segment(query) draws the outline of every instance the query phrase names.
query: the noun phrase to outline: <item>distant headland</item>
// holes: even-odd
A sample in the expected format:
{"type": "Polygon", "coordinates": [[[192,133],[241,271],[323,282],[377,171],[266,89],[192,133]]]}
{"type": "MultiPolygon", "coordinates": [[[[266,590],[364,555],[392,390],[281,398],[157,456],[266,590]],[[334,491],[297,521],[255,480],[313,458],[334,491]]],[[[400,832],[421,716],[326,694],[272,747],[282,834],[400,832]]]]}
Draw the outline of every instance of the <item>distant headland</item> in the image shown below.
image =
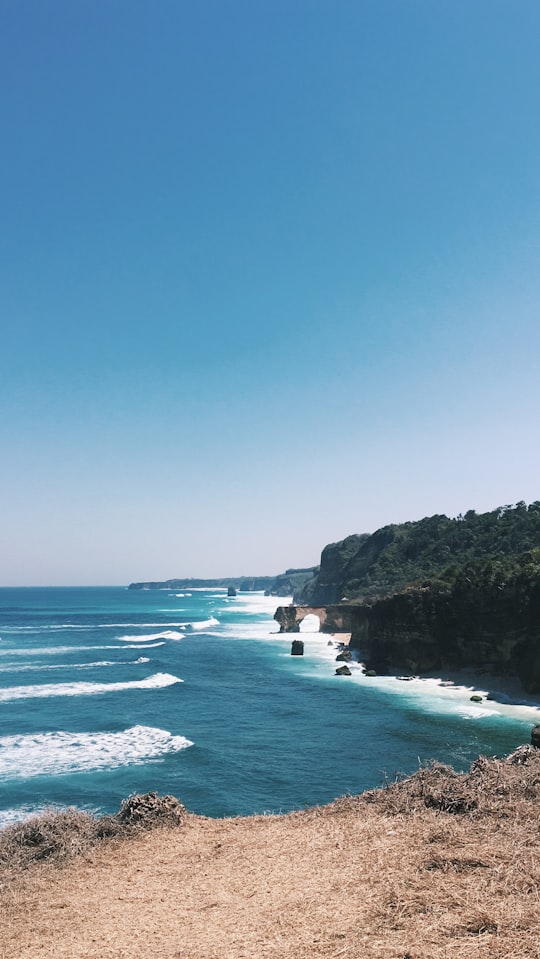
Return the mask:
{"type": "Polygon", "coordinates": [[[209,579],[185,578],[177,578],[161,581],[136,582],[129,585],[129,590],[151,590],[168,589],[175,590],[204,589],[227,589],[231,588],[241,592],[263,591],[268,595],[282,597],[291,596],[311,580],[316,571],[316,567],[296,569],[288,569],[283,573],[271,576],[256,576],[228,577],[209,579]]]}

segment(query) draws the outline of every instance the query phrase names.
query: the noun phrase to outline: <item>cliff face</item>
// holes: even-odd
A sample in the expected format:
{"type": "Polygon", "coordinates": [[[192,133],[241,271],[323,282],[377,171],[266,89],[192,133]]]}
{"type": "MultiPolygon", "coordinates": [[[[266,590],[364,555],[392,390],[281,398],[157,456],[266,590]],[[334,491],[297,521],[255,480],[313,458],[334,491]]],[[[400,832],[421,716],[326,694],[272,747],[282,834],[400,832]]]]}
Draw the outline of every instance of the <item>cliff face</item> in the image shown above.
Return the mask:
{"type": "Polygon", "coordinates": [[[406,591],[370,605],[354,607],[350,647],[356,650],[375,671],[395,673],[401,671],[414,673],[465,667],[472,667],[519,678],[528,692],[540,692],[540,567],[537,560],[512,574],[495,575],[489,583],[475,582],[466,576],[459,578],[450,590],[427,588],[406,591]]]}
{"type": "Polygon", "coordinates": [[[363,543],[370,538],[368,534],[354,534],[340,542],[328,545],[322,550],[320,566],[315,570],[315,574],[301,587],[294,592],[294,602],[300,604],[319,605],[340,603],[342,596],[343,590],[347,577],[348,562],[357,555],[363,543]]]}
{"type": "Polygon", "coordinates": [[[284,573],[277,576],[269,588],[266,589],[266,595],[278,596],[282,597],[291,596],[302,589],[309,580],[311,580],[319,567],[312,567],[303,569],[288,569],[284,573]]]}
{"type": "Polygon", "coordinates": [[[311,614],[318,616],[320,624],[320,632],[335,633],[351,632],[354,607],[350,606],[340,605],[322,607],[318,606],[291,606],[279,606],[273,618],[280,624],[280,632],[299,632],[301,623],[305,617],[311,614]]]}
{"type": "Polygon", "coordinates": [[[327,622],[346,621],[352,634],[349,646],[367,666],[381,673],[425,673],[471,667],[518,678],[527,692],[540,692],[540,549],[525,554],[467,564],[457,573],[451,586],[435,582],[419,587],[406,589],[389,597],[362,604],[327,605],[322,614],[319,608],[300,606],[279,608],[275,616],[283,631],[296,631],[302,618],[309,612],[318,613],[324,631],[327,622]]]}

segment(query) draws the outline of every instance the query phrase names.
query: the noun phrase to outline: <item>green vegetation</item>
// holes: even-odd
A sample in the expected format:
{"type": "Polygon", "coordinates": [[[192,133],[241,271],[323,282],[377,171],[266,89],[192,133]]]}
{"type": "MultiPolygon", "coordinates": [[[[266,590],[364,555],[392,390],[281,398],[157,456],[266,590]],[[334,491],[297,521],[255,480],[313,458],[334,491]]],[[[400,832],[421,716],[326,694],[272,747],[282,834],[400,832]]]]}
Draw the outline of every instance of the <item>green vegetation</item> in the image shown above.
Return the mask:
{"type": "Polygon", "coordinates": [[[537,562],[534,551],[540,548],[540,501],[527,506],[523,501],[514,506],[504,506],[483,514],[478,514],[473,510],[452,519],[444,515],[436,515],[417,521],[383,527],[371,535],[351,536],[338,543],[327,546],[322,552],[320,570],[294,597],[295,603],[324,604],[346,601],[357,603],[388,597],[410,586],[459,589],[459,583],[466,592],[473,581],[479,589],[496,589],[509,578],[516,578],[520,571],[526,579],[534,574],[537,562]]]}

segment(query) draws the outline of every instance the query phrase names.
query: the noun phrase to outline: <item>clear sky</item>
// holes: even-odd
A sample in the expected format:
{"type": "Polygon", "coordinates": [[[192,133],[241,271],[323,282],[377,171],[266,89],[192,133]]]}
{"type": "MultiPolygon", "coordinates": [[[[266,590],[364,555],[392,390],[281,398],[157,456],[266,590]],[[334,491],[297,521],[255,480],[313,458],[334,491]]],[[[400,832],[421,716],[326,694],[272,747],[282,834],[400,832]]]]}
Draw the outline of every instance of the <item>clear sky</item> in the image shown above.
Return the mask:
{"type": "Polygon", "coordinates": [[[392,522],[540,499],[540,56],[539,0],[51,0],[3,0],[0,9],[1,208],[0,221],[0,478],[1,502],[0,585],[113,584],[170,577],[264,574],[316,563],[324,544],[392,522]]]}

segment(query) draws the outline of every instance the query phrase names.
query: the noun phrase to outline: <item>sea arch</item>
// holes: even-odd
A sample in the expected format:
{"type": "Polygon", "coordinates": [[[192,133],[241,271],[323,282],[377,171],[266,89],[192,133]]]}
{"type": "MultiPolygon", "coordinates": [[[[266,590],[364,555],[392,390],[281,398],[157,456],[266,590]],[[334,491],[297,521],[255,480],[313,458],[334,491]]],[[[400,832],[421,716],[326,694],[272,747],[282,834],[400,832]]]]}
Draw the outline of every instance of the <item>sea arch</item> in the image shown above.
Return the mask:
{"type": "Polygon", "coordinates": [[[331,633],[350,632],[352,627],[352,607],[340,605],[328,606],[291,606],[279,606],[273,618],[280,624],[280,632],[300,632],[301,625],[308,615],[318,617],[321,632],[331,633]]]}

